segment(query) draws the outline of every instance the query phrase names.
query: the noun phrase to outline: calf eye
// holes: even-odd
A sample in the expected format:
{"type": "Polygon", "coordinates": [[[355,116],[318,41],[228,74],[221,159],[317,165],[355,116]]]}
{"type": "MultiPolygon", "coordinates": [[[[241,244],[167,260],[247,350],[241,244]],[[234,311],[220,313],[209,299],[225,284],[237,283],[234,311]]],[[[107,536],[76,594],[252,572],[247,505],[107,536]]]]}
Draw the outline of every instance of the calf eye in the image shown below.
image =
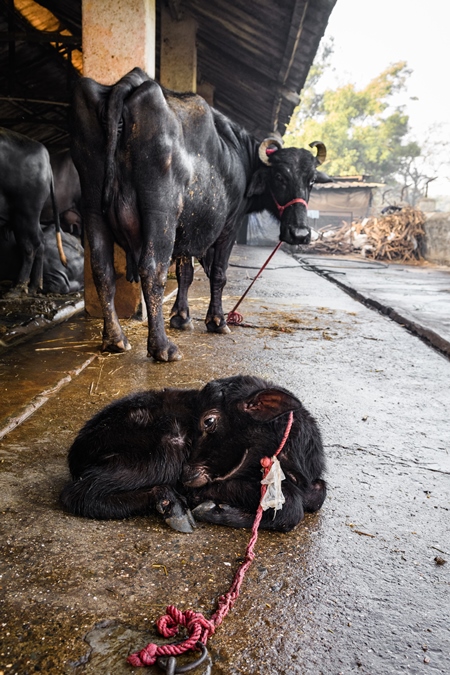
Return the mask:
{"type": "Polygon", "coordinates": [[[209,414],[203,418],[202,423],[203,430],[209,433],[210,433],[214,432],[217,426],[217,416],[209,414]]]}

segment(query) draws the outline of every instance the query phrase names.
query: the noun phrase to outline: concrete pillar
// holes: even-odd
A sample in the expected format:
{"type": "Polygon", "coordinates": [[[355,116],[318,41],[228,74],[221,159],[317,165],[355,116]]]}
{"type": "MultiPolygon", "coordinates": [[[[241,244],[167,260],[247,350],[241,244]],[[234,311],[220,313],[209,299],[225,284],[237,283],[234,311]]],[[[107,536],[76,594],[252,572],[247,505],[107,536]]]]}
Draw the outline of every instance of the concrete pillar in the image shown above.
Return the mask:
{"type": "Polygon", "coordinates": [[[169,10],[165,5],[161,3],[161,43],[160,66],[160,81],[163,86],[176,92],[196,92],[197,84],[197,61],[196,34],[197,26],[195,20],[186,14],[181,19],[173,18],[169,10]]]}
{"type": "MultiPolygon", "coordinates": [[[[107,85],[113,84],[134,67],[140,67],[153,78],[155,74],[156,13],[154,0],[82,0],[83,75],[107,85]]],[[[141,301],[140,283],[128,283],[125,276],[126,264],[125,254],[120,247],[115,246],[114,254],[116,273],[116,296],[115,301],[117,312],[120,318],[130,318],[137,314],[141,301]]],[[[85,264],[85,305],[87,314],[92,317],[101,317],[102,313],[91,274],[90,263],[90,254],[86,241],[85,264]]]]}
{"type": "Polygon", "coordinates": [[[111,85],[136,66],[146,71],[153,78],[155,74],[155,39],[156,23],[155,0],[83,0],[82,7],[83,74],[103,84],[111,85]]]}

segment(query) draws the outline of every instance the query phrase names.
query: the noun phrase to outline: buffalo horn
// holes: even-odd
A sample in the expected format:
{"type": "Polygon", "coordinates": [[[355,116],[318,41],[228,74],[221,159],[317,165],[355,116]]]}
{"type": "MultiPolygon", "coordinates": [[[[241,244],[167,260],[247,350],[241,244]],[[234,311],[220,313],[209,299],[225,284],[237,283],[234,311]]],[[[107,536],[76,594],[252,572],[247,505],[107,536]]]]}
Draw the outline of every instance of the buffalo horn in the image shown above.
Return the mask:
{"type": "Polygon", "coordinates": [[[317,149],[317,153],[316,158],[318,166],[319,165],[325,162],[327,153],[325,144],[319,141],[315,141],[311,143],[308,145],[312,148],[316,147],[317,149]]]}
{"type": "Polygon", "coordinates": [[[264,140],[260,144],[258,152],[260,160],[266,165],[270,165],[270,159],[266,152],[270,145],[275,145],[278,149],[282,149],[282,142],[277,138],[269,137],[264,140]]]}

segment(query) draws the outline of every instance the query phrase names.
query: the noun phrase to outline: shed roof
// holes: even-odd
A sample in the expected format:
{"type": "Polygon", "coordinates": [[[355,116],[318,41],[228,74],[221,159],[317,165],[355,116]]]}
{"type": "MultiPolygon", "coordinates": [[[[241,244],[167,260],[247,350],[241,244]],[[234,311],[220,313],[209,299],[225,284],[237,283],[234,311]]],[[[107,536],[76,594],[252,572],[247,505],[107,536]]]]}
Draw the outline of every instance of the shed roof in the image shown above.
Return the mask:
{"type": "Polygon", "coordinates": [[[327,183],[316,183],[314,186],[314,190],[358,190],[371,189],[381,187],[385,187],[384,183],[371,182],[359,181],[346,181],[342,182],[338,180],[333,182],[327,183]]]}
{"type": "MultiPolygon", "coordinates": [[[[207,81],[215,90],[215,107],[259,138],[274,130],[282,134],[296,104],[336,0],[167,0],[172,12],[191,12],[198,24],[197,42],[199,80],[207,81]]],[[[71,80],[78,76],[81,65],[82,38],[81,31],[81,0],[21,0],[5,1],[0,4],[0,125],[32,137],[55,149],[68,146],[67,113],[71,80]]],[[[159,50],[159,35],[157,30],[157,54],[159,50]]],[[[162,0],[157,0],[157,12],[162,0]]]]}

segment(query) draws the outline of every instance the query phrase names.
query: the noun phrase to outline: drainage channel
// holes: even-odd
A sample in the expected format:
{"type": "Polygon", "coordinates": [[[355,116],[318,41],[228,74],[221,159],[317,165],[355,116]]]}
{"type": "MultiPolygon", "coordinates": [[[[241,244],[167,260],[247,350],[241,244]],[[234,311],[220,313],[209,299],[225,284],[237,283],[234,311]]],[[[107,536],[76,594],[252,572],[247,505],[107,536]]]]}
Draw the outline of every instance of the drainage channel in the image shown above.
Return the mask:
{"type": "MultiPolygon", "coordinates": [[[[423,325],[409,316],[375,298],[370,297],[355,288],[336,275],[340,274],[344,276],[345,272],[338,272],[344,265],[333,265],[334,260],[330,260],[330,265],[324,266],[314,264],[311,258],[293,255],[294,257],[305,269],[313,272],[333,283],[343,290],[349,295],[369,308],[375,310],[391,319],[446,357],[450,359],[450,342],[433,330],[423,325]]],[[[342,260],[341,263],[347,264],[353,268],[360,266],[375,268],[388,267],[388,265],[374,261],[366,262],[362,261],[342,260]]]]}

